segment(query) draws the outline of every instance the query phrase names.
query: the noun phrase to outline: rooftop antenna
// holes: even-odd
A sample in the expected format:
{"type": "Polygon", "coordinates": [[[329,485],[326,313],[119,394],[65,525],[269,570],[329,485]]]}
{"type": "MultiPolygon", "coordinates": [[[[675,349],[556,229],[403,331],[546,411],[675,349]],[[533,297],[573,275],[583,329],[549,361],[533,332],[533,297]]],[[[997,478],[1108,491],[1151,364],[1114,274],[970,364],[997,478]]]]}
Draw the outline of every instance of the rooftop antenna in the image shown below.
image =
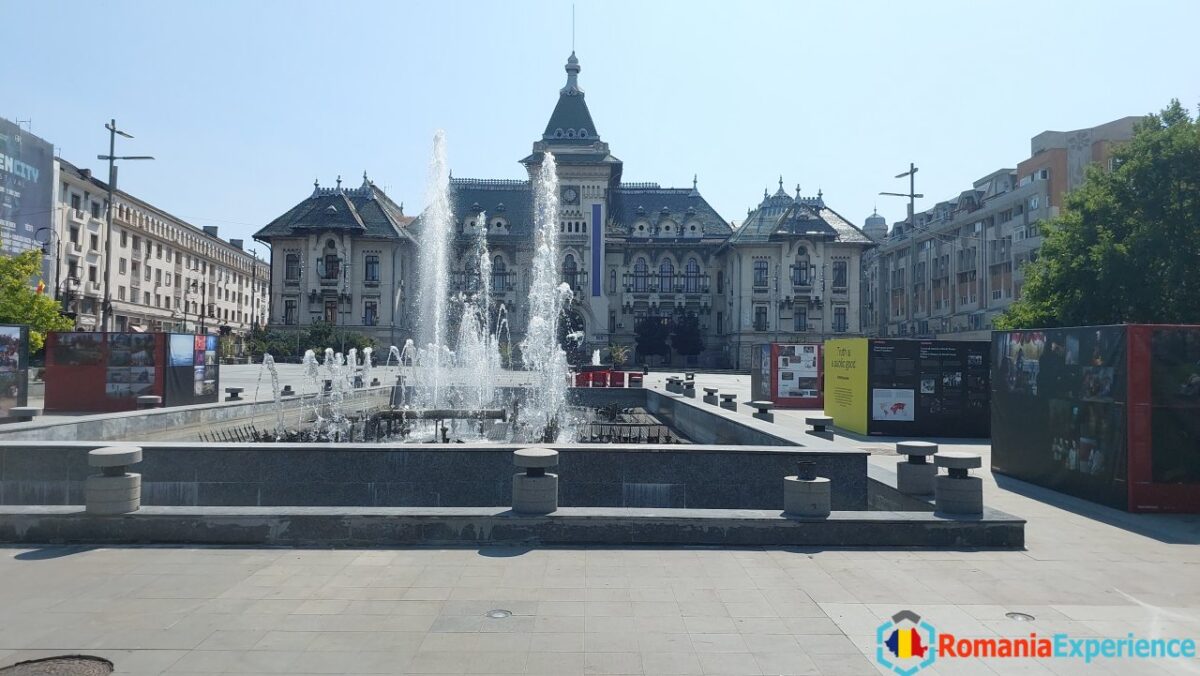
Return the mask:
{"type": "Polygon", "coordinates": [[[32,133],[32,119],[26,120],[16,120],[19,128],[24,125],[28,133],[32,133]]]}

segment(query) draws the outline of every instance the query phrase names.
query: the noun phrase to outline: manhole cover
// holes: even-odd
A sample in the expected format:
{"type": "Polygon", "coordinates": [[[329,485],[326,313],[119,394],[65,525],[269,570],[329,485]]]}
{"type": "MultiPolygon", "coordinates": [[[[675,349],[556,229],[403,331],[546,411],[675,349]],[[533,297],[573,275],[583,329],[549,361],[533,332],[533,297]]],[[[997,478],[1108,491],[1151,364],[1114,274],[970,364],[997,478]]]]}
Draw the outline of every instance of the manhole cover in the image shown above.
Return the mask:
{"type": "Polygon", "coordinates": [[[494,609],[487,612],[486,615],[488,618],[495,619],[502,619],[510,617],[512,615],[512,611],[501,609],[494,609]]]}
{"type": "Polygon", "coordinates": [[[101,658],[88,656],[60,656],[22,662],[0,669],[0,676],[107,676],[113,672],[115,666],[109,661],[101,658]]]}
{"type": "Polygon", "coordinates": [[[1004,615],[1010,619],[1021,622],[1027,622],[1035,620],[1035,617],[1031,615],[1026,613],[1016,612],[1009,612],[1004,615]]]}

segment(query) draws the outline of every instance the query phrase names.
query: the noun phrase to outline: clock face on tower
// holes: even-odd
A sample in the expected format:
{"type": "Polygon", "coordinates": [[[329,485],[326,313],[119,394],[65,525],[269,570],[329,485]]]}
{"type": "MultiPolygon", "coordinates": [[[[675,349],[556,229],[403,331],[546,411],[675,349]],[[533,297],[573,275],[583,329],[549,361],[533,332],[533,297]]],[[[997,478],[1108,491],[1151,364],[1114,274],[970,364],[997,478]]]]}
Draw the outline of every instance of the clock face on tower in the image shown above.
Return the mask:
{"type": "Polygon", "coordinates": [[[565,187],[562,191],[562,199],[565,204],[579,204],[579,193],[575,187],[565,187]]]}

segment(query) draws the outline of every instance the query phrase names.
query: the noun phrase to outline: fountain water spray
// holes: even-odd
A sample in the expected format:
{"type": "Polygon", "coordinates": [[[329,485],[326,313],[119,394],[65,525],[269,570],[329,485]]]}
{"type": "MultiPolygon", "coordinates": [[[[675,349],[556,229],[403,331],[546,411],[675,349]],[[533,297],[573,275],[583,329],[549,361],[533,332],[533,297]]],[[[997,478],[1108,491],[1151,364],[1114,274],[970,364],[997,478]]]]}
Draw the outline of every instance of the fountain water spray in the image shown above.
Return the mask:
{"type": "Polygon", "coordinates": [[[563,309],[573,297],[570,286],[559,281],[558,259],[559,253],[558,241],[559,217],[558,184],[555,160],[552,153],[546,152],[534,188],[534,212],[536,231],[536,251],[532,266],[532,281],[529,296],[530,317],[525,339],[520,346],[525,366],[531,371],[535,381],[530,389],[523,416],[537,430],[542,430],[540,441],[553,442],[567,426],[565,415],[569,372],[566,355],[559,343],[558,330],[563,309]]]}
{"type": "Polygon", "coordinates": [[[430,406],[444,405],[441,394],[443,379],[443,351],[447,338],[449,246],[453,220],[449,196],[449,170],[446,157],[445,133],[440,130],[435,134],[433,153],[429,169],[428,206],[424,213],[419,258],[420,289],[418,298],[421,311],[419,344],[429,346],[429,363],[422,365],[427,369],[431,390],[428,396],[430,406]]]}

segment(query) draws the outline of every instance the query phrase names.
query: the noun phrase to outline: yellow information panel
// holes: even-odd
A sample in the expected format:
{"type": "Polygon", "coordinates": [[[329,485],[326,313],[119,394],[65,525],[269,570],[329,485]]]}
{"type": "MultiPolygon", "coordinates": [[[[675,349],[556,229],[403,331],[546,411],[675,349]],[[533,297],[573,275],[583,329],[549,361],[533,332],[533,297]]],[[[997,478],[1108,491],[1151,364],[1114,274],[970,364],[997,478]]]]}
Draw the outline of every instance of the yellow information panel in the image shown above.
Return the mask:
{"type": "Polygon", "coordinates": [[[868,434],[868,423],[867,414],[869,406],[867,385],[868,381],[868,339],[864,338],[826,340],[824,347],[825,370],[824,391],[824,412],[833,418],[834,424],[839,428],[864,435],[868,434]]]}

